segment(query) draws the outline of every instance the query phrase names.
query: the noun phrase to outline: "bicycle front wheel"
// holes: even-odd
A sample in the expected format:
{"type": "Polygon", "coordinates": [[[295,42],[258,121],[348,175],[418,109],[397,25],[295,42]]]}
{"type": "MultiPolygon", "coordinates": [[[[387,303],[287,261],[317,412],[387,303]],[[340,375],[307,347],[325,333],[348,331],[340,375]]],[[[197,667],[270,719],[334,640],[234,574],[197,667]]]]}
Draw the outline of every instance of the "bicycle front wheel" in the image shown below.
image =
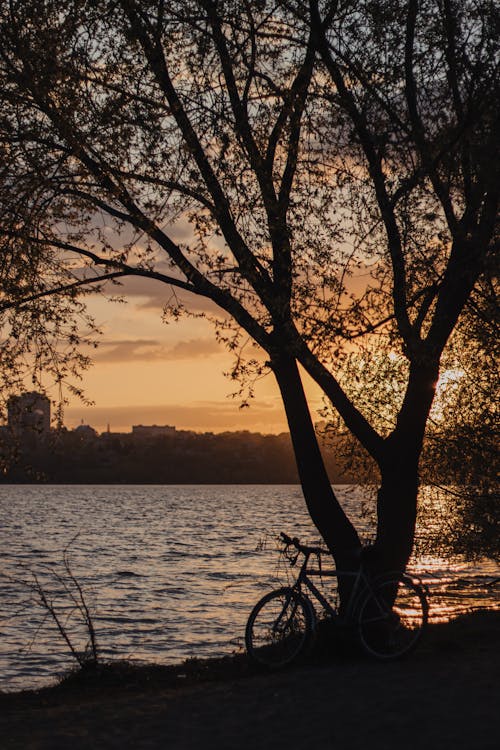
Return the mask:
{"type": "Polygon", "coordinates": [[[245,641],[248,655],[258,665],[273,669],[277,669],[286,666],[308,651],[313,639],[314,625],[314,611],[309,600],[291,588],[285,587],[269,593],[256,604],[250,615],[246,626],[245,641]]]}
{"type": "Polygon", "coordinates": [[[419,641],[427,625],[428,615],[428,606],[424,592],[408,576],[396,574],[374,581],[367,595],[360,605],[358,619],[358,632],[362,646],[371,655],[383,660],[389,660],[399,658],[414,649],[419,641]]]}

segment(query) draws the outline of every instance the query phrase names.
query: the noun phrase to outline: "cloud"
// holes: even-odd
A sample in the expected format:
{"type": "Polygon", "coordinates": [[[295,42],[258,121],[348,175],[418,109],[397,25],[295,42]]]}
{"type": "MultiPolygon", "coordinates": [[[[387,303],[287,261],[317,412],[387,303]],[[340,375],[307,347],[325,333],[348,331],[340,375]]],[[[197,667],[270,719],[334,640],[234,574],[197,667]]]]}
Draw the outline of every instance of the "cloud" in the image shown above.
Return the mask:
{"type": "MultiPolygon", "coordinates": [[[[107,282],[103,288],[104,293],[112,297],[122,297],[126,301],[133,303],[139,310],[151,310],[161,315],[164,308],[167,304],[173,301],[173,295],[190,311],[197,313],[208,313],[212,315],[225,315],[214,302],[202,296],[174,288],[159,280],[132,276],[123,278],[116,283],[107,282]]],[[[165,273],[175,276],[169,269],[163,269],[165,273]]]]}
{"type": "Polygon", "coordinates": [[[92,356],[93,362],[106,363],[113,363],[126,362],[130,363],[142,361],[171,361],[204,358],[221,354],[223,350],[213,339],[204,339],[200,338],[177,342],[173,347],[167,347],[157,340],[153,339],[113,340],[101,344],[98,350],[92,356]]]}
{"type": "Polygon", "coordinates": [[[168,359],[176,360],[177,359],[190,359],[214,355],[215,354],[221,354],[223,350],[221,346],[214,339],[191,339],[187,341],[180,341],[168,351],[168,359]]]}

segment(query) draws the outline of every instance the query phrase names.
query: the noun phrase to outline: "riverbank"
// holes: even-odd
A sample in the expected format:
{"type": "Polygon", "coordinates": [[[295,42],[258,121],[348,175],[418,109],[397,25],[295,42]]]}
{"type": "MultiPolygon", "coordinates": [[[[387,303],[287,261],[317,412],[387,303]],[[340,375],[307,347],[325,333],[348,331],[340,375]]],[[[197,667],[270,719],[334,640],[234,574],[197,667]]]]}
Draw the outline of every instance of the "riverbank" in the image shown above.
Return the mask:
{"type": "Polygon", "coordinates": [[[500,662],[500,612],[481,612],[441,625],[434,625],[418,651],[403,661],[387,664],[368,660],[355,651],[318,656],[305,666],[269,675],[257,674],[242,655],[218,660],[192,661],[173,667],[133,667],[121,664],[95,673],[74,675],[54,688],[11,694],[0,694],[0,747],[6,750],[135,750],[165,748],[176,750],[263,750],[268,749],[311,750],[322,748],[389,750],[394,747],[409,750],[492,750],[497,747],[500,723],[498,708],[498,678],[500,662]]]}

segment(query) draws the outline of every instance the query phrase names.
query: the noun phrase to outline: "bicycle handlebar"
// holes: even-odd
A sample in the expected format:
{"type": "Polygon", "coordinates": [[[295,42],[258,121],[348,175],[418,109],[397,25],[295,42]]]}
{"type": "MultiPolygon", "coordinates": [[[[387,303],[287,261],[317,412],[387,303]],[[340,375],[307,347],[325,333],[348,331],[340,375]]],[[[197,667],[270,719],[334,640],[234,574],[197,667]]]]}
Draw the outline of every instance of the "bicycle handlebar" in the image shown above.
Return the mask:
{"type": "Polygon", "coordinates": [[[310,546],[302,544],[296,536],[292,538],[285,533],[281,531],[280,536],[281,540],[283,541],[286,547],[292,546],[305,555],[316,554],[328,554],[328,550],[317,546],[310,546]]]}

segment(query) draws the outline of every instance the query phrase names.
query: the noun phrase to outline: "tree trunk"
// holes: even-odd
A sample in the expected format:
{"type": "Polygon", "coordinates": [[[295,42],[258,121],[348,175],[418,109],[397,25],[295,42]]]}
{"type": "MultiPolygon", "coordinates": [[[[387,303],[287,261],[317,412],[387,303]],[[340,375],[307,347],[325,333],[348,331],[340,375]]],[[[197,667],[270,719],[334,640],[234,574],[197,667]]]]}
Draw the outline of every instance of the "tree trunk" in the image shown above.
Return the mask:
{"type": "Polygon", "coordinates": [[[381,483],[378,494],[377,511],[377,534],[369,564],[376,573],[398,570],[404,571],[413,550],[417,511],[417,498],[419,486],[419,463],[428,416],[433,402],[438,375],[438,363],[434,362],[411,364],[407,390],[395,429],[385,442],[382,460],[379,465],[381,473],[381,483]]]}
{"type": "Polygon", "coordinates": [[[381,481],[377,498],[377,536],[369,564],[372,573],[378,573],[397,570],[404,571],[412,552],[414,542],[417,508],[417,499],[419,483],[418,470],[418,456],[409,457],[404,455],[399,461],[395,458],[393,466],[385,468],[382,472],[381,481]]]}
{"type": "Polygon", "coordinates": [[[281,392],[290,432],[303,493],[310,516],[333,556],[339,569],[350,570],[355,569],[359,563],[360,542],[357,532],[345,513],[335,495],[326,471],[307,403],[296,361],[292,357],[282,356],[274,356],[271,365],[281,392]]]}

